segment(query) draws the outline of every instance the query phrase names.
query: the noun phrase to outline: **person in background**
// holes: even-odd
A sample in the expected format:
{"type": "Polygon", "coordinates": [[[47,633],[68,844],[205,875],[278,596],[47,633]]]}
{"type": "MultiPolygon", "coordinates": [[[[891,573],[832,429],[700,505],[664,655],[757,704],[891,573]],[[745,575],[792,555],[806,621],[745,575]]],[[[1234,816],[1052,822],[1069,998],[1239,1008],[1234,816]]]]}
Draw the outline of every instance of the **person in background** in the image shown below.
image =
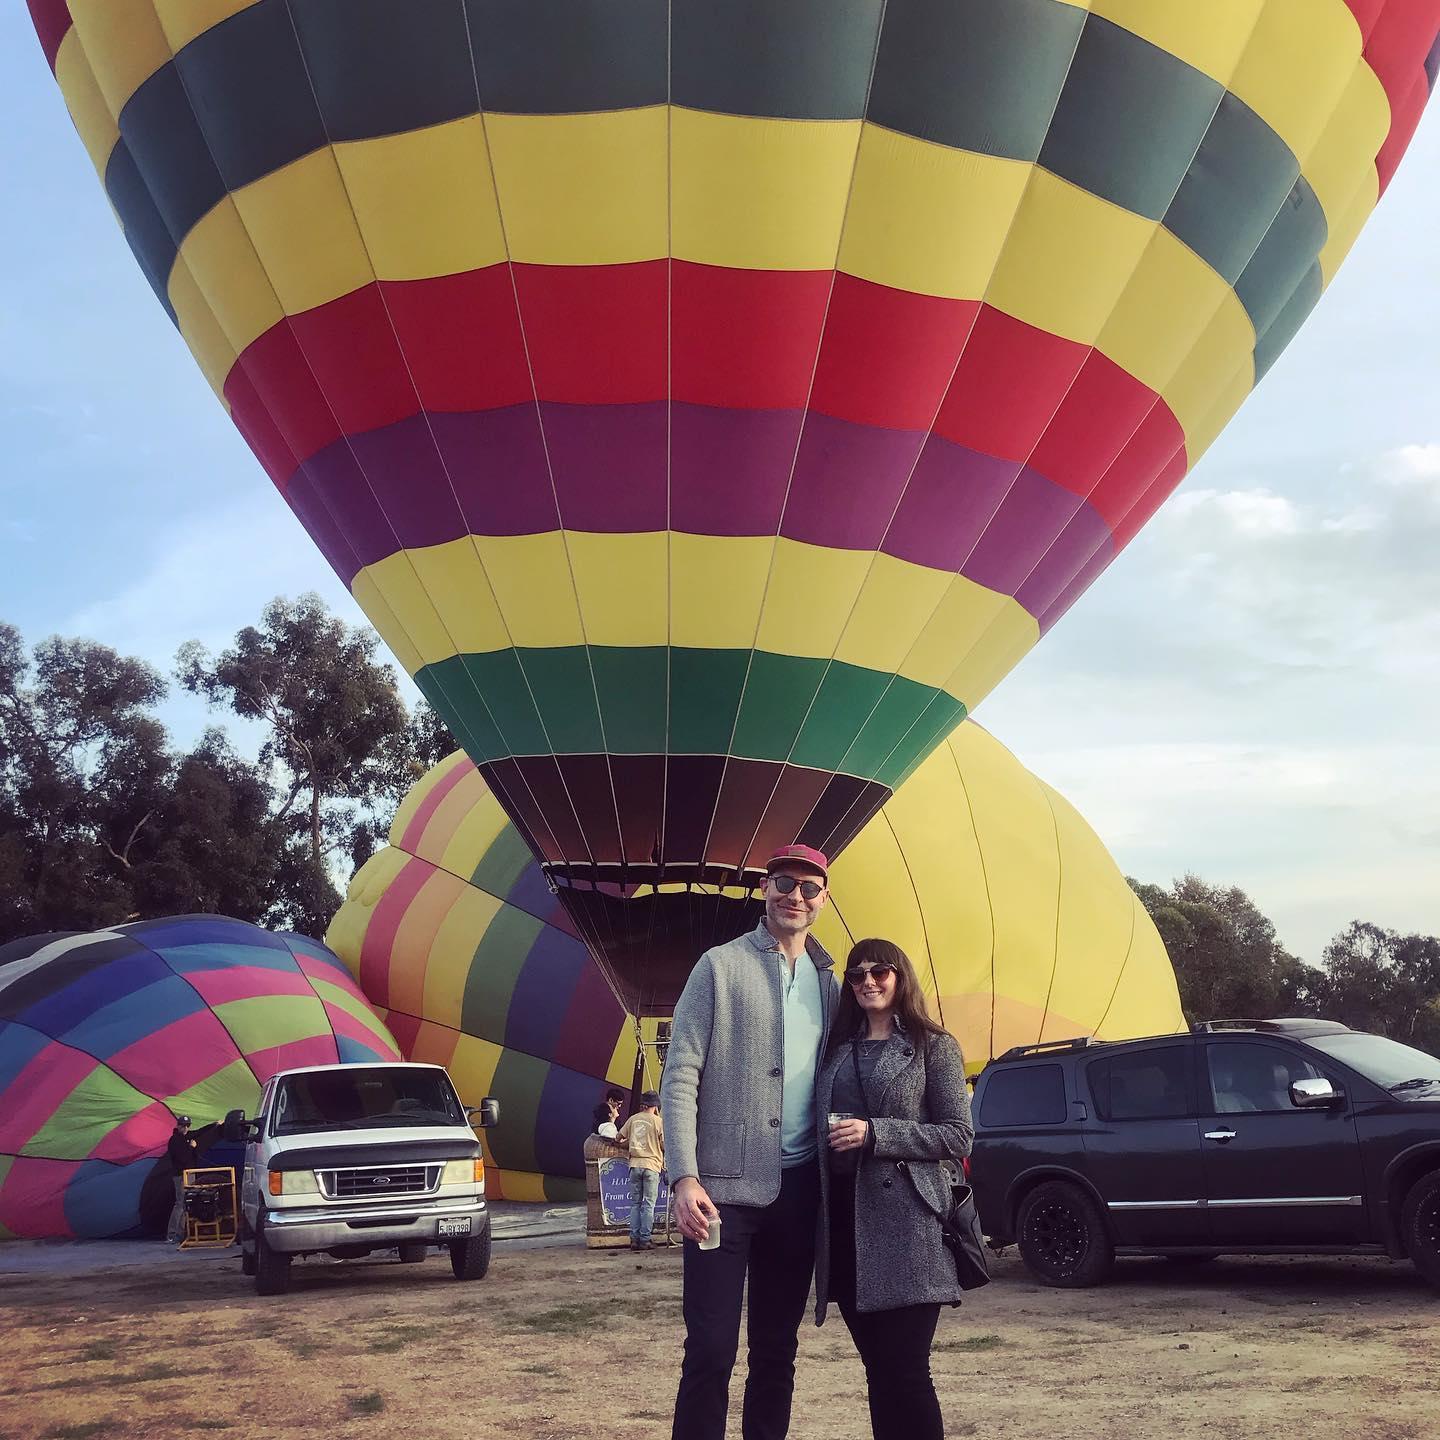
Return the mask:
{"type": "Polygon", "coordinates": [[[175,1243],[183,1239],[185,1234],[184,1211],[184,1171],[195,1167],[198,1156],[197,1142],[190,1134],[191,1120],[188,1115],[179,1115],[167,1145],[167,1156],[172,1172],[175,1199],[167,1227],[166,1241],[175,1243]]]}
{"type": "Polygon", "coordinates": [[[604,1099],[592,1110],[592,1126],[593,1132],[613,1141],[618,1133],[619,1117],[626,1098],[625,1092],[617,1087],[612,1086],[607,1089],[604,1099]]]}
{"type": "Polygon", "coordinates": [[[618,1143],[628,1150],[631,1187],[630,1249],[647,1251],[651,1244],[659,1182],[665,1164],[663,1122],[660,1115],[660,1097],[657,1091],[645,1091],[640,1098],[641,1109],[630,1117],[618,1133],[618,1143]]]}
{"type": "Polygon", "coordinates": [[[962,1293],[938,1217],[949,1210],[949,1185],[940,1161],[960,1162],[970,1149],[973,1132],[962,1054],[955,1039],[931,1019],[913,965],[901,947],[881,938],[857,942],[848,958],[839,1012],[816,1088],[817,1137],[829,1153],[822,1173],[822,1218],[816,1261],[816,1324],[823,1324],[830,1300],[836,1302],[864,1364],[874,1440],[940,1440],[944,1422],[930,1373],[931,1348],[941,1305],[958,1303],[962,1293]]]}
{"type": "Polygon", "coordinates": [[[673,1421],[673,1440],[721,1440],[725,1432],[730,1378],[737,1354],[742,1307],[748,1315],[748,1370],[741,1432],[746,1440],[784,1440],[790,1422],[798,1331],[810,1289],[820,1185],[815,1126],[815,1073],[838,1004],[832,959],[810,932],[827,899],[828,860],[820,851],[797,843],[775,852],[766,864],[763,919],[751,933],[706,951],[694,966],[676,1006],[661,1087],[663,1115],[676,1218],[683,1235],[683,1311],[687,1335],[673,1421]]]}

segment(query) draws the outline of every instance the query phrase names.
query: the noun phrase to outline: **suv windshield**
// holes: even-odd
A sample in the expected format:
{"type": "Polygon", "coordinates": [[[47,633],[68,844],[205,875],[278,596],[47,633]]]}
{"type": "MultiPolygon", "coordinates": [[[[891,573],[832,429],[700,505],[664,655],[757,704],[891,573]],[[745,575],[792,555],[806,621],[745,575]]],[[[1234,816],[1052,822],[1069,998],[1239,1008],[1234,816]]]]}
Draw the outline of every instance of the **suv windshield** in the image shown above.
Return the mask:
{"type": "Polygon", "coordinates": [[[1425,1052],[1381,1036],[1356,1032],[1308,1036],[1307,1043],[1350,1066],[1367,1078],[1402,1098],[1417,1100],[1434,1100],[1440,1093],[1440,1059],[1425,1052]]]}
{"type": "Polygon", "coordinates": [[[275,1102],[273,1134],[282,1135],[341,1129],[378,1128],[388,1126],[466,1124],[466,1118],[444,1071],[421,1068],[356,1066],[289,1076],[279,1082],[275,1102]]]}

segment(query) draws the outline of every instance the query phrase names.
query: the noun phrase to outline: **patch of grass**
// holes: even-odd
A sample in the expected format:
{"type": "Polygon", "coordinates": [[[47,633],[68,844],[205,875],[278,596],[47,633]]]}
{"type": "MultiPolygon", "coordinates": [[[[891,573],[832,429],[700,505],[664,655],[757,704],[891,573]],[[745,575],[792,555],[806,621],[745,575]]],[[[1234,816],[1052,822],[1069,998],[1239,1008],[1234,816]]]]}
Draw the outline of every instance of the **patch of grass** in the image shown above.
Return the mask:
{"type": "Polygon", "coordinates": [[[216,1417],[198,1417],[191,1419],[178,1420],[174,1422],[179,1428],[194,1431],[218,1431],[233,1428],[234,1422],[216,1417]]]}
{"type": "Polygon", "coordinates": [[[672,1418],[671,1412],[642,1409],[632,1412],[631,1418],[637,1420],[667,1421],[672,1418]]]}
{"type": "Polygon", "coordinates": [[[117,1348],[114,1341],[106,1340],[97,1340],[88,1343],[75,1353],[74,1360],[80,1362],[111,1361],[117,1358],[117,1348]]]}
{"type": "Polygon", "coordinates": [[[433,1337],[434,1329],[428,1325],[400,1323],[386,1327],[380,1335],[370,1341],[367,1347],[371,1353],[396,1353],[410,1344],[433,1337]]]}
{"type": "Polygon", "coordinates": [[[940,1341],[933,1346],[935,1351],[953,1353],[972,1353],[993,1350],[1001,1347],[1008,1343],[1003,1337],[992,1333],[971,1336],[957,1339],[940,1341]]]}
{"type": "Polygon", "coordinates": [[[385,1408],[385,1401],[383,1395],[379,1392],[368,1392],[368,1393],[349,1397],[347,1404],[352,1415],[375,1415],[383,1412],[385,1408]]]}
{"type": "Polygon", "coordinates": [[[561,1378],[560,1372],[550,1366],[541,1364],[531,1364],[520,1367],[520,1373],[533,1375],[548,1378],[561,1378]]]}
{"type": "Polygon", "coordinates": [[[43,1432],[42,1440],[90,1440],[94,1437],[108,1433],[115,1423],[108,1417],[102,1420],[73,1423],[55,1426],[43,1432]]]}
{"type": "Polygon", "coordinates": [[[192,1373],[164,1362],[155,1362],[127,1375],[116,1377],[116,1383],[144,1383],[182,1377],[192,1373]]]}
{"type": "Polygon", "coordinates": [[[302,1337],[292,1338],[281,1342],[288,1351],[297,1358],[304,1360],[312,1358],[326,1347],[314,1340],[302,1337]]]}

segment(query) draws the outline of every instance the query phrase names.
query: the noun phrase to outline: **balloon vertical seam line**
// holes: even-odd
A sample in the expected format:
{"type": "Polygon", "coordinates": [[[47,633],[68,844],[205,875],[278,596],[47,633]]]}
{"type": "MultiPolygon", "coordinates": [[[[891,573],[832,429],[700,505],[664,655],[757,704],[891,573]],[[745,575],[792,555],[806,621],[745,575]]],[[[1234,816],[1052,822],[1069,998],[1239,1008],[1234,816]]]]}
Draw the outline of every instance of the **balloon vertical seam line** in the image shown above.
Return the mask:
{"type": "MultiPolygon", "coordinates": [[[[1134,950],[1137,914],[1137,910],[1142,903],[1132,890],[1130,915],[1131,925],[1129,942],[1127,944],[1125,957],[1118,971],[1108,1000],[1099,1020],[1094,1028],[1094,1033],[1098,1035],[1103,1028],[1114,1005],[1134,950]]],[[[1129,889],[1128,879],[1125,887],[1129,889]]],[[[1162,938],[1161,944],[1164,949],[1162,938]]]]}
{"type": "Polygon", "coordinates": [[[1062,909],[1065,901],[1065,859],[1055,807],[1048,788],[1036,778],[1034,782],[1044,799],[1051,822],[1055,846],[1057,872],[1056,887],[1054,934],[1050,973],[1039,1030],[1035,1037],[1035,1044],[1042,1041],[1048,1024],[1054,985],[1059,966],[1062,909]]]}
{"type": "MultiPolygon", "coordinates": [[[[845,205],[840,217],[825,303],[785,487],[779,507],[770,560],[756,618],[756,624],[724,760],[715,808],[701,851],[702,867],[706,862],[733,749],[753,669],[754,657],[764,622],[765,606],[776,567],[787,507],[808,420],[815,381],[824,347],[825,337],[853,195],[861,147],[882,42],[889,0],[881,0],[868,72],[847,185],[845,205]]],[[[788,763],[788,758],[778,766],[772,787],[743,851],[737,856],[737,871],[742,870],[759,835],[788,763]]],[[[802,726],[810,710],[808,705],[802,726]]]]}
{"type": "MultiPolygon", "coordinates": [[[[532,393],[539,435],[559,527],[558,532],[566,560],[601,739],[605,747],[605,723],[568,536],[554,475],[554,469],[515,270],[510,237],[490,140],[486,109],[480,83],[468,7],[461,3],[481,132],[485,141],[486,161],[496,200],[497,220],[505,249],[506,263],[526,365],[532,393]]],[[[587,863],[599,869],[568,783],[551,741],[552,763],[571,811],[587,863]]],[[[622,835],[611,760],[606,746],[605,760],[614,812],[617,839],[622,835]]],[[[515,660],[532,698],[541,727],[549,742],[548,732],[517,646],[515,660]]],[[[616,979],[604,964],[601,968],[609,985],[619,995],[616,979]]],[[[541,815],[545,811],[521,771],[520,773],[541,815]]],[[[602,904],[599,908],[608,925],[608,917],[602,904]]],[[[598,949],[595,960],[600,964],[598,949]]]]}
{"type": "MultiPolygon", "coordinates": [[[[976,317],[962,342],[955,364],[952,368],[950,379],[940,396],[929,426],[917,452],[915,460],[903,486],[887,528],[887,534],[911,481],[918,467],[920,458],[934,435],[934,426],[940,414],[950,387],[953,383],[963,361],[970,342],[974,335],[981,307],[985,305],[993,285],[995,273],[1001,263],[999,258],[1003,254],[1038,173],[1053,174],[1039,163],[1039,155],[1043,152],[1044,140],[1042,137],[1035,161],[1031,162],[1030,170],[1026,177],[1025,184],[1015,208],[1010,217],[996,252],[997,260],[986,285],[985,292],[977,303],[976,317]]],[[[973,541],[966,555],[955,568],[954,577],[958,579],[962,576],[965,568],[981,545],[986,535],[1018,483],[1021,475],[1035,454],[1057,416],[1063,408],[1090,357],[1097,353],[1097,346],[1093,342],[1085,347],[1086,354],[1076,369],[1064,391],[1058,398],[1048,420],[1036,436],[1026,456],[1016,464],[1015,471],[1004,493],[1002,494],[973,541]]],[[[980,636],[974,641],[961,659],[955,664],[941,689],[948,691],[951,683],[957,681],[976,653],[988,640],[1000,618],[998,613],[996,617],[980,636]]],[[[1077,32],[1075,45],[1068,60],[1065,73],[1056,91],[1055,102],[1045,126],[1045,136],[1048,136],[1065,91],[1084,33],[1084,26],[1089,23],[1088,15],[1077,32]]],[[[1221,102],[1228,89],[1221,85],[1214,109],[1196,144],[1196,148],[1181,175],[1176,187],[1177,192],[1194,160],[1219,108],[1221,102]]],[[[935,604],[925,622],[917,629],[915,640],[897,667],[897,673],[913,653],[929,625],[941,611],[946,591],[935,604]]],[[[881,763],[882,767],[900,753],[906,741],[913,732],[921,717],[917,716],[915,721],[898,740],[881,763]]],[[[1161,397],[1157,391],[1155,400],[1146,414],[1134,427],[1124,443],[1128,444],[1155,405],[1160,403],[1161,397]]],[[[878,697],[871,712],[872,716],[889,693],[894,683],[892,679],[878,697]]],[[[1053,540],[1051,545],[1027,572],[1026,579],[1032,574],[1053,546],[1053,540]]],[[[1138,269],[1145,253],[1143,249],[1125,284],[1128,284],[1138,269]]],[[[1086,496],[1079,497],[1079,505],[1085,504],[1089,496],[1094,494],[1100,482],[1098,479],[1086,496]]],[[[976,702],[972,695],[967,702],[967,714],[976,702]]],[[[1146,249],[1154,240],[1154,235],[1147,243],[1146,249]]],[[[1117,452],[1116,460],[1125,447],[1122,443],[1121,452],[1117,452]]],[[[1018,603],[1018,592],[1022,585],[1016,585],[1018,603]]],[[[1254,22],[1252,22],[1251,36],[1254,32],[1254,22]]],[[[1038,626],[1039,617],[1033,617],[1038,626]]],[[[1064,535],[1064,527],[1059,534],[1064,535]]],[[[1084,566],[1077,568],[1076,574],[1084,566]]]]}
{"type": "Polygon", "coordinates": [[[998,943],[998,932],[988,867],[980,830],[975,817],[974,805],[959,758],[951,745],[945,745],[956,774],[965,803],[980,865],[990,923],[991,938],[989,963],[990,969],[990,1019],[987,1054],[995,1054],[995,1037],[997,994],[996,958],[998,943]]]}
{"type": "Polygon", "coordinates": [[[901,862],[914,902],[926,951],[926,959],[935,993],[937,1018],[943,1027],[943,1007],[940,997],[940,982],[936,964],[935,951],[930,939],[925,910],[909,857],[895,832],[893,821],[882,809],[878,814],[884,818],[887,831],[891,838],[901,862]]]}
{"type": "MultiPolygon", "coordinates": [[[[505,250],[507,270],[526,367],[530,382],[540,440],[572,588],[602,741],[604,744],[604,723],[600,700],[570,548],[564,525],[545,425],[512,255],[512,251],[491,144],[468,8],[461,3],[460,8],[468,46],[472,78],[491,185],[496,197],[497,220],[505,250]]],[[[586,921],[576,923],[582,931],[588,931],[587,949],[613,994],[620,1000],[618,978],[604,959],[599,928],[592,928],[591,916],[586,921]]],[[[567,801],[588,863],[594,868],[596,863],[565,774],[555,754],[552,741],[550,758],[567,801]]],[[[518,648],[514,646],[517,666],[529,692],[543,733],[549,742],[548,731],[518,648]]],[[[545,809],[531,787],[525,773],[517,766],[516,771],[535,805],[536,812],[545,818],[545,809]]],[[[606,763],[614,803],[614,783],[608,753],[606,763]]],[[[615,815],[617,837],[621,834],[617,801],[615,815]]],[[[597,907],[608,928],[608,917],[603,904],[597,907]]],[[[562,850],[558,837],[552,835],[558,853],[562,850]]]]}
{"type": "MultiPolygon", "coordinates": [[[[379,512],[384,518],[399,549],[399,537],[375,494],[374,489],[364,468],[360,463],[359,458],[355,453],[351,438],[340,424],[339,420],[318,378],[315,374],[309,357],[294,330],[291,317],[285,313],[285,308],[276,292],[268,270],[262,260],[259,249],[250,231],[249,226],[237,206],[235,210],[237,222],[249,245],[255,260],[257,272],[262,276],[270,291],[271,296],[282,316],[282,322],[289,331],[297,352],[301,358],[304,364],[317,393],[325,404],[335,425],[338,435],[343,437],[346,446],[349,451],[359,473],[364,479],[379,512]]],[[[215,168],[217,173],[223,176],[209,136],[200,122],[200,116],[182,70],[179,66],[174,66],[175,72],[183,93],[190,105],[192,116],[197,132],[204,144],[212,164],[215,168]]],[[[285,0],[285,12],[306,77],[311,89],[311,96],[316,106],[318,116],[320,112],[318,97],[315,93],[313,83],[310,78],[309,68],[295,23],[294,16],[289,4],[289,0],[285,0]]],[[[327,497],[322,496],[322,503],[326,511],[341,534],[345,534],[345,527],[340,524],[340,519],[327,497]]],[[[151,11],[157,25],[163,30],[155,3],[151,0],[151,11]]],[[[417,586],[420,584],[418,575],[415,571],[413,560],[407,558],[407,564],[414,576],[417,586]]],[[[410,635],[408,629],[397,615],[396,623],[404,629],[413,646],[413,639],[410,635]]],[[[324,122],[323,115],[319,115],[323,126],[324,122]]],[[[361,243],[364,244],[364,236],[360,235],[361,243]]],[[[114,118],[118,128],[118,117],[114,118]]],[[[173,62],[174,54],[172,49],[171,56],[173,62]]],[[[179,243],[177,238],[177,257],[179,243]]],[[[358,219],[356,223],[358,235],[358,219]]],[[[351,208],[353,219],[353,204],[351,208]]],[[[305,461],[301,463],[303,469],[305,461]]],[[[333,158],[333,146],[331,152],[333,158]]],[[[346,192],[348,200],[348,188],[346,192]]]]}
{"type": "MultiPolygon", "coordinates": [[[[454,483],[444,456],[435,438],[432,424],[428,412],[424,409],[415,379],[403,346],[394,325],[393,318],[379,278],[378,270],[371,255],[369,246],[355,210],[349,187],[342,172],[339,172],[339,179],[340,185],[350,209],[351,218],[356,235],[369,263],[371,272],[375,279],[377,295],[395,343],[397,353],[406,371],[407,378],[414,393],[417,406],[424,418],[427,431],[433,449],[442,472],[445,476],[457,514],[463,518],[463,509],[455,492],[454,483]]],[[[309,64],[289,0],[285,0],[286,14],[289,19],[297,50],[306,79],[306,83],[310,88],[311,94],[327,143],[330,147],[332,158],[334,154],[333,143],[330,136],[328,123],[325,118],[314,83],[309,64]]],[[[471,545],[475,553],[475,559],[480,572],[495,601],[496,612],[505,631],[507,639],[511,640],[511,649],[516,652],[517,666],[526,682],[527,690],[530,688],[528,678],[525,674],[523,664],[519,658],[518,648],[514,644],[514,638],[510,632],[508,623],[495,595],[493,584],[485,567],[484,562],[474,538],[471,536],[471,545]]],[[[451,642],[455,649],[463,671],[469,680],[471,689],[484,709],[497,734],[504,738],[504,731],[498,723],[485,698],[483,690],[471,669],[467,658],[451,636],[451,642]]],[[[335,417],[337,425],[345,439],[347,445],[355,459],[356,464],[361,474],[365,475],[364,467],[360,465],[359,456],[355,454],[350,438],[339,425],[338,416],[335,417]]],[[[424,587],[412,560],[408,560],[408,564],[417,586],[423,594],[424,587]]],[[[377,507],[382,515],[386,515],[385,508],[380,504],[378,496],[374,496],[374,487],[370,486],[371,492],[375,499],[377,507]]],[[[437,619],[448,635],[449,628],[439,614],[438,608],[436,614],[437,619]]],[[[477,109],[479,109],[479,94],[477,77],[476,82],[476,91],[477,109]]],[[[536,799],[536,810],[544,817],[543,809],[536,799]]],[[[468,16],[465,20],[466,27],[467,41],[469,37],[468,16]]],[[[499,785],[500,790],[504,794],[505,788],[503,781],[499,785]]],[[[489,147],[487,135],[486,139],[487,159],[489,147]]],[[[473,50],[472,50],[472,75],[474,71],[473,50]]],[[[531,693],[532,704],[534,701],[533,690],[531,693]]],[[[543,730],[545,724],[541,718],[541,725],[543,730]]],[[[461,11],[463,16],[465,10],[462,4],[461,11]]],[[[516,300],[518,316],[518,294],[516,300]]],[[[484,133],[482,115],[482,134],[484,133]]],[[[498,210],[498,195],[497,191],[497,212],[498,210]]],[[[387,524],[390,518],[386,514],[387,524]]],[[[536,709],[538,717],[539,712],[537,704],[536,709]]],[[[532,799],[536,798],[531,791],[532,799]]],[[[523,782],[524,777],[522,772],[521,777],[523,782]]],[[[528,792],[529,787],[527,782],[526,787],[528,792]]],[[[393,523],[391,529],[394,534],[393,523]]],[[[397,623],[404,623],[399,621],[397,616],[397,623]]],[[[492,173],[492,186],[494,182],[492,173]]],[[[337,163],[337,171],[340,171],[337,163]]],[[[367,475],[367,487],[369,483],[367,475]]],[[[396,537],[398,545],[398,534],[396,537]]]]}
{"type": "MultiPolygon", "coordinates": [[[[939,394],[931,420],[919,442],[915,456],[905,481],[901,487],[886,527],[887,534],[904,499],[905,493],[918,467],[920,458],[933,435],[934,425],[943,407],[946,396],[964,358],[970,342],[974,335],[985,299],[988,294],[993,283],[995,270],[999,263],[999,257],[1003,254],[1021,209],[1033,183],[1038,165],[1039,148],[1037,148],[1037,160],[1031,162],[1020,197],[1008,221],[996,251],[997,258],[985,287],[985,293],[978,298],[970,323],[960,344],[954,364],[951,369],[950,379],[946,386],[939,394]]],[[[1049,118],[1046,123],[1045,132],[1047,134],[1052,123],[1071,70],[1073,66],[1083,32],[1085,20],[1082,20],[1081,25],[1077,28],[1075,42],[1067,61],[1065,73],[1056,89],[1055,100],[1049,118]]],[[[882,773],[888,763],[902,747],[906,738],[912,733],[916,725],[925,712],[923,710],[920,714],[892,746],[880,763],[874,767],[877,774],[882,773]]],[[[932,609],[931,614],[916,632],[916,637],[910,648],[900,662],[902,666],[913,652],[925,630],[939,612],[950,587],[947,587],[932,609]]],[[[861,725],[856,732],[856,742],[870,720],[878,710],[885,697],[889,694],[894,684],[893,671],[892,676],[880,693],[861,725]]],[[[859,596],[874,569],[875,563],[874,555],[872,554],[869,567],[851,608],[846,620],[847,627],[859,603],[859,596]]],[[[960,565],[957,565],[952,577],[952,586],[955,578],[959,578],[965,564],[973,553],[979,542],[978,536],[975,544],[960,565]]],[[[844,633],[844,626],[842,628],[830,660],[826,662],[826,668],[822,675],[822,684],[825,675],[827,675],[844,633]]],[[[850,746],[842,757],[839,763],[843,765],[845,760],[853,751],[855,741],[850,746]]],[[[818,686],[815,694],[812,698],[811,707],[807,707],[807,720],[809,712],[809,708],[813,708],[814,700],[818,697],[819,691],[818,686]]],[[[967,661],[970,654],[973,654],[976,647],[973,645],[965,657],[967,661]]],[[[877,34],[876,59],[881,41],[877,34]]],[[[884,16],[882,11],[880,31],[883,32],[884,16]]],[[[952,677],[957,674],[961,666],[956,666],[952,673],[952,677]]],[[[1007,488],[1006,497],[1012,488],[1015,482],[1012,478],[1011,486],[1007,488]]],[[[821,346],[823,349],[824,332],[822,324],[821,346]]],[[[1002,496],[997,508],[1004,503],[1005,496],[1002,496]]],[[[865,110],[868,117],[868,91],[865,110]]],[[[863,138],[863,127],[867,120],[862,118],[862,140],[863,138]]],[[[873,80],[874,64],[872,60],[872,82],[873,80]]],[[[801,733],[797,731],[796,744],[801,733]]],[[[859,146],[857,142],[857,163],[859,146]]],[[[1063,402],[1063,395],[1057,406],[1063,402]]],[[[843,223],[842,225],[842,245],[843,243],[843,223]]],[[[807,414],[809,398],[807,394],[807,414]]],[[[837,247],[837,266],[839,252],[837,247]]],[[[1040,144],[1043,149],[1043,137],[1040,144]]],[[[817,350],[817,368],[819,355],[817,350]]],[[[828,317],[828,301],[827,303],[827,319],[828,317]]],[[[966,709],[968,714],[969,707],[967,704],[966,709]]],[[[798,443],[797,445],[797,460],[798,458],[798,443]]],[[[883,545],[883,536],[880,544],[883,545]]],[[[792,466],[792,479],[793,477],[793,464],[792,466]]],[[[792,744],[792,755],[794,749],[792,744]]]]}

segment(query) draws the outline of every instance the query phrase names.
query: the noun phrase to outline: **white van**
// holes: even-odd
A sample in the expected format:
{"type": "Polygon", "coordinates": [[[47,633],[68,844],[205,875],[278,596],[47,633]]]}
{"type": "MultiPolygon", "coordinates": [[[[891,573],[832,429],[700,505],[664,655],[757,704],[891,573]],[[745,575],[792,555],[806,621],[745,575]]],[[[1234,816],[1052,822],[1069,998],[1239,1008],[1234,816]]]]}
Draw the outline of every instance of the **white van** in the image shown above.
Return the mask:
{"type": "Polygon", "coordinates": [[[469,1117],[478,1110],[481,1127],[498,1123],[498,1102],[487,1097],[479,1107],[463,1107],[444,1067],[424,1064],[380,1063],[316,1066],[276,1073],[265,1086],[258,1114],[250,1121],[238,1109],[226,1116],[226,1138],[246,1145],[239,1222],[243,1272],[254,1277],[259,1295],[279,1294],[287,1290],[294,1257],[321,1251],[339,1259],[358,1258],[377,1250],[398,1249],[401,1262],[422,1262],[432,1246],[447,1249],[456,1279],[482,1279],[490,1263],[491,1231],[480,1148],[469,1117]]]}

